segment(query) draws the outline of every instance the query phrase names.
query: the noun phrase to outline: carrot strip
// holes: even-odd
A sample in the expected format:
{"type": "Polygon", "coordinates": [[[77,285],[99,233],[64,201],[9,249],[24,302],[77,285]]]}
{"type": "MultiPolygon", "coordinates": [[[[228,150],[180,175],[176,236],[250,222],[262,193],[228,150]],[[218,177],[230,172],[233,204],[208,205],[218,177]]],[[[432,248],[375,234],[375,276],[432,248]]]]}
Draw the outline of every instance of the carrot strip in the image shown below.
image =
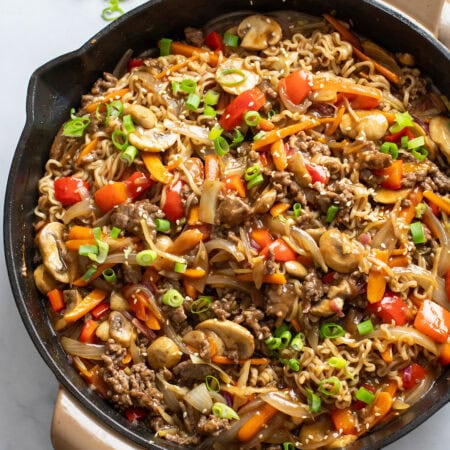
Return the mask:
{"type": "Polygon", "coordinates": [[[74,286],[81,287],[87,286],[88,284],[96,279],[101,275],[103,271],[114,266],[116,264],[112,263],[106,263],[101,265],[100,265],[94,273],[89,279],[90,280],[85,280],[81,277],[77,279],[72,283],[74,286]]]}
{"type": "Polygon", "coordinates": [[[388,363],[393,361],[393,356],[392,347],[389,345],[381,354],[383,361],[387,362],[388,363]]]}
{"type": "Polygon", "coordinates": [[[444,343],[441,349],[439,359],[440,363],[445,366],[450,364],[450,343],[448,342],[446,343],[444,343]]]}
{"type": "MultiPolygon", "coordinates": [[[[373,268],[369,272],[367,287],[367,298],[370,303],[375,303],[381,301],[384,295],[386,287],[386,280],[384,271],[373,268]]],[[[388,261],[388,251],[384,250],[376,250],[375,253],[376,258],[385,263],[389,262],[388,261]]]]}
{"type": "Polygon", "coordinates": [[[203,238],[203,234],[199,229],[193,228],[194,229],[189,229],[181,233],[169,247],[166,251],[173,254],[178,255],[183,255],[191,250],[196,247],[203,238]]]}
{"type": "Polygon", "coordinates": [[[198,292],[196,288],[186,279],[183,279],[183,287],[186,294],[186,295],[195,300],[198,296],[198,292]]]}
{"type": "Polygon", "coordinates": [[[404,267],[408,266],[409,262],[409,260],[407,256],[401,255],[403,256],[397,256],[389,257],[388,263],[389,267],[404,267]]]}
{"type": "Polygon", "coordinates": [[[93,228],[85,226],[73,225],[70,229],[68,236],[68,240],[89,239],[93,239],[94,235],[93,228]]]}
{"type": "Polygon", "coordinates": [[[90,113],[95,112],[98,106],[104,103],[107,103],[113,100],[122,98],[124,95],[130,91],[129,88],[124,88],[114,91],[110,92],[104,95],[103,100],[101,101],[97,101],[89,104],[85,107],[86,111],[90,113]]]}
{"type": "Polygon", "coordinates": [[[332,410],[330,414],[331,418],[336,430],[340,432],[345,435],[351,434],[355,435],[357,431],[356,428],[356,422],[355,417],[352,412],[348,407],[343,409],[338,409],[332,410]]]}
{"type": "Polygon", "coordinates": [[[127,353],[122,360],[122,364],[125,365],[126,365],[132,360],[132,356],[130,352],[127,352],[127,353]]]}
{"type": "Polygon", "coordinates": [[[450,215],[450,201],[447,197],[443,197],[431,191],[425,191],[423,194],[424,197],[448,215],[450,215]]]}
{"type": "Polygon", "coordinates": [[[340,34],[343,39],[350,43],[354,47],[361,49],[361,44],[359,38],[343,25],[340,21],[328,14],[324,14],[323,16],[328,23],[340,34]]]}
{"type": "Polygon", "coordinates": [[[274,164],[277,170],[282,171],[288,166],[286,151],[284,143],[282,139],[280,139],[271,144],[270,148],[270,152],[273,159],[274,164]]]}
{"type": "Polygon", "coordinates": [[[236,361],[225,356],[221,355],[214,355],[211,359],[211,361],[217,364],[230,365],[236,364],[237,363],[241,365],[246,363],[246,362],[250,361],[251,365],[264,365],[269,363],[269,360],[266,358],[252,358],[248,360],[242,360],[236,361]]]}
{"type": "Polygon", "coordinates": [[[273,242],[273,239],[268,230],[263,228],[256,228],[251,231],[250,236],[253,241],[262,249],[269,245],[273,242]]]}
{"type": "Polygon", "coordinates": [[[222,189],[225,193],[228,190],[232,190],[237,192],[238,195],[242,198],[246,197],[246,188],[244,183],[240,175],[236,174],[227,177],[222,180],[223,185],[222,189]]]}
{"type": "Polygon", "coordinates": [[[208,180],[216,180],[220,178],[220,163],[219,156],[216,154],[210,154],[205,156],[205,179],[208,180]]]}
{"type": "Polygon", "coordinates": [[[278,410],[272,406],[265,402],[257,412],[250,417],[248,421],[244,423],[238,432],[238,439],[242,442],[247,442],[249,441],[260,432],[263,427],[277,414],[278,410]]]}
{"type": "Polygon", "coordinates": [[[270,131],[274,129],[275,128],[275,124],[269,120],[265,119],[266,118],[261,118],[260,123],[259,121],[258,128],[261,130],[266,131],[270,131]]]}
{"type": "Polygon", "coordinates": [[[255,151],[256,150],[260,149],[280,139],[283,139],[287,137],[295,134],[301,131],[312,128],[320,124],[319,120],[311,119],[313,120],[308,120],[292,125],[279,129],[275,129],[267,133],[259,139],[253,142],[252,147],[255,151]]]}
{"type": "MultiPolygon", "coordinates": [[[[285,275],[281,273],[277,273],[273,274],[267,274],[263,275],[263,283],[274,284],[281,285],[286,283],[287,281],[285,275]]],[[[236,277],[239,281],[246,282],[254,282],[253,277],[251,273],[247,273],[249,274],[241,274],[236,276],[236,277]]]]}
{"type": "Polygon", "coordinates": [[[47,296],[49,300],[51,306],[54,311],[57,312],[61,311],[65,306],[64,298],[62,290],[58,289],[54,288],[56,289],[50,290],[47,294],[47,296]]]}
{"type": "Polygon", "coordinates": [[[279,216],[285,212],[290,208],[290,204],[281,202],[282,203],[278,203],[271,207],[270,212],[270,214],[274,217],[275,217],[279,216]]]}
{"type": "Polygon", "coordinates": [[[198,53],[187,58],[186,60],[182,62],[169,67],[156,75],[155,76],[156,79],[161,79],[168,75],[181,69],[186,66],[191,62],[196,61],[199,57],[198,53]]]}
{"type": "Polygon", "coordinates": [[[290,322],[292,326],[297,333],[301,331],[301,327],[297,319],[294,318],[293,320],[292,318],[290,322]]]}
{"type": "Polygon", "coordinates": [[[206,275],[206,271],[204,269],[200,268],[190,268],[186,269],[183,275],[186,277],[196,279],[204,277],[206,275]]]}
{"type": "Polygon", "coordinates": [[[150,174],[153,179],[164,184],[168,184],[172,179],[173,177],[166,166],[162,163],[160,154],[146,152],[142,152],[141,157],[146,167],[150,174]]]}
{"type": "Polygon", "coordinates": [[[65,242],[66,248],[70,251],[78,251],[81,245],[96,245],[96,242],[94,238],[91,239],[72,239],[65,242]]]}
{"type": "Polygon", "coordinates": [[[64,319],[68,322],[73,322],[81,318],[95,307],[105,299],[107,292],[100,289],[94,289],[82,299],[80,303],[74,307],[71,311],[66,312],[64,315],[64,319]]]}
{"type": "Polygon", "coordinates": [[[84,146],[77,158],[76,163],[78,165],[83,163],[84,158],[88,155],[97,147],[98,139],[99,138],[94,138],[94,139],[84,146]]]}
{"type": "Polygon", "coordinates": [[[398,389],[398,384],[396,380],[392,379],[390,380],[388,380],[383,386],[383,391],[389,393],[393,399],[398,389]]]}
{"type": "Polygon", "coordinates": [[[190,209],[187,223],[191,226],[199,224],[199,208],[198,206],[194,206],[190,209]]]}
{"type": "Polygon", "coordinates": [[[331,136],[337,129],[338,128],[346,109],[345,106],[341,106],[338,111],[335,118],[328,129],[324,132],[326,136],[331,136]]]}
{"type": "Polygon", "coordinates": [[[161,328],[160,322],[158,320],[154,314],[148,308],[147,313],[147,319],[145,322],[146,325],[149,329],[154,330],[160,330],[161,328]]]}
{"type": "Polygon", "coordinates": [[[403,219],[406,224],[410,224],[416,214],[416,206],[422,201],[423,195],[421,188],[417,188],[408,195],[409,206],[402,208],[399,213],[399,218],[403,219]]]}
{"type": "Polygon", "coordinates": [[[390,393],[385,391],[377,393],[375,399],[371,405],[370,411],[368,416],[365,421],[366,426],[364,432],[376,425],[379,422],[386,416],[392,407],[393,399],[390,393]]]}
{"type": "Polygon", "coordinates": [[[173,54],[178,54],[183,55],[187,57],[191,57],[195,56],[198,58],[198,54],[205,53],[209,54],[209,63],[213,66],[217,66],[219,59],[218,54],[207,49],[194,46],[183,43],[178,41],[174,41],[171,45],[171,50],[173,54]]]}
{"type": "Polygon", "coordinates": [[[384,66],[380,64],[365,54],[360,50],[354,46],[353,52],[358,58],[364,61],[367,61],[372,63],[376,71],[382,75],[390,81],[396,84],[400,83],[399,82],[399,76],[384,66]]]}

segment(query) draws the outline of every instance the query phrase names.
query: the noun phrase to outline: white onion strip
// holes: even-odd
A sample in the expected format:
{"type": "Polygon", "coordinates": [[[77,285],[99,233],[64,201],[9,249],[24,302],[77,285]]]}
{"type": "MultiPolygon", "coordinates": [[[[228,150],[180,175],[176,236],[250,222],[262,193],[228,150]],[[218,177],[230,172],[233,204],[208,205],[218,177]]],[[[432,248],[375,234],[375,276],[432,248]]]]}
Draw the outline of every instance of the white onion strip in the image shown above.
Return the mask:
{"type": "Polygon", "coordinates": [[[67,353],[73,356],[77,356],[88,359],[93,360],[102,360],[102,356],[105,351],[105,345],[100,345],[80,342],[80,341],[64,336],[61,339],[61,344],[65,351],[67,353]]]}

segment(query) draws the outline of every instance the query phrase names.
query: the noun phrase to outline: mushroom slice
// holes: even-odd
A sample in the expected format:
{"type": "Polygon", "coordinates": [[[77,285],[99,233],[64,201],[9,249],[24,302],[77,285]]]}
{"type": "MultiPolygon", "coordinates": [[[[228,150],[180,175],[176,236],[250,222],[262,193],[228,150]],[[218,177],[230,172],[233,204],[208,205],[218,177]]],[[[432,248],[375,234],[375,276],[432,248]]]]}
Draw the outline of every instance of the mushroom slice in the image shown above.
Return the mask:
{"type": "Polygon", "coordinates": [[[252,15],[245,18],[238,26],[237,33],[242,40],[240,46],[243,48],[250,50],[263,50],[278,43],[282,36],[282,29],[278,22],[268,16],[258,15],[252,15]]]}
{"type": "Polygon", "coordinates": [[[139,125],[147,129],[150,129],[154,127],[157,121],[155,114],[148,108],[142,105],[134,104],[127,104],[124,108],[124,112],[131,115],[135,122],[139,125]]]}
{"type": "Polygon", "coordinates": [[[228,320],[220,321],[216,319],[209,319],[198,324],[196,328],[203,331],[208,330],[216,334],[223,342],[227,351],[237,351],[239,359],[247,359],[251,357],[255,349],[254,337],[246,328],[234,322],[228,320]]]}
{"type": "Polygon", "coordinates": [[[398,201],[407,198],[411,190],[409,189],[403,189],[394,191],[389,189],[381,188],[376,190],[373,194],[373,198],[377,203],[388,204],[394,204],[398,201]]]}
{"type": "Polygon", "coordinates": [[[36,286],[41,293],[45,295],[53,289],[58,288],[59,284],[52,276],[45,267],[45,265],[41,263],[34,271],[33,276],[34,274],[34,279],[36,286]]]}
{"type": "Polygon", "coordinates": [[[248,70],[242,68],[244,61],[240,58],[229,58],[222,64],[218,68],[216,72],[216,80],[220,85],[224,91],[234,95],[238,95],[247,90],[254,88],[260,82],[260,77],[255,72],[248,70]]]}
{"type": "Polygon", "coordinates": [[[129,347],[130,343],[133,336],[133,327],[130,321],[123,315],[117,311],[112,311],[109,316],[109,334],[111,338],[112,338],[123,347],[129,347]]]}
{"type": "Polygon", "coordinates": [[[76,277],[77,271],[77,255],[68,251],[64,243],[63,237],[64,225],[59,222],[50,222],[42,228],[38,236],[38,244],[43,260],[45,267],[55,280],[65,283],[69,283],[76,277]]]}
{"type": "Polygon", "coordinates": [[[140,150],[150,152],[162,152],[174,145],[177,139],[177,134],[170,132],[165,132],[160,129],[152,128],[154,129],[138,131],[129,134],[129,139],[130,143],[140,150]]]}
{"type": "Polygon", "coordinates": [[[450,164],[450,118],[442,116],[436,116],[431,119],[429,126],[430,135],[432,140],[438,145],[440,150],[446,157],[450,164]]]}
{"type": "Polygon", "coordinates": [[[380,139],[385,135],[389,125],[387,119],[382,113],[371,111],[355,111],[359,118],[359,121],[355,121],[351,115],[347,113],[343,115],[340,125],[341,132],[346,135],[352,138],[363,137],[369,140],[376,140],[380,139]]]}

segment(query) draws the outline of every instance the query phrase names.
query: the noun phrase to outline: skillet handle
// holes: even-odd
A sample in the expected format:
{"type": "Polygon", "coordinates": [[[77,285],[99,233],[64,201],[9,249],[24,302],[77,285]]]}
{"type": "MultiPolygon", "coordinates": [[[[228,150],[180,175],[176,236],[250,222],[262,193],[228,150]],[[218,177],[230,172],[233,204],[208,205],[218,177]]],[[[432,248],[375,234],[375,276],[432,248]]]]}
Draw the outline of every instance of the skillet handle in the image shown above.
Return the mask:
{"type": "Polygon", "coordinates": [[[67,392],[64,388],[60,387],[58,393],[55,406],[51,428],[51,439],[54,450],[79,450],[84,449],[107,450],[144,450],[143,448],[126,439],[97,419],[67,392]]]}

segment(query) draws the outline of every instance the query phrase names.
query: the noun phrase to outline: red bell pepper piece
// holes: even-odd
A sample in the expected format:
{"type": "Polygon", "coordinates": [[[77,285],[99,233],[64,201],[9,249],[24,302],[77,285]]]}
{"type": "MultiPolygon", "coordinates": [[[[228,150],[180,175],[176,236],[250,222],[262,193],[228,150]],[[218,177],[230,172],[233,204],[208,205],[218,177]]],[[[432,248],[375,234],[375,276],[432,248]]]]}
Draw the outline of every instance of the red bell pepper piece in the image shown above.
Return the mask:
{"type": "Polygon", "coordinates": [[[222,36],[218,33],[213,31],[206,35],[205,40],[205,44],[211,49],[215,51],[224,51],[225,49],[222,36]]]}
{"type": "Polygon", "coordinates": [[[144,419],[148,414],[148,412],[146,409],[139,407],[130,407],[125,411],[125,415],[130,422],[132,422],[144,419]]]}
{"type": "Polygon", "coordinates": [[[334,279],[336,272],[332,271],[331,271],[326,274],[322,276],[322,282],[326,284],[331,284],[334,280],[334,279]]]}
{"type": "Polygon", "coordinates": [[[293,104],[298,105],[307,97],[312,88],[312,80],[311,75],[309,72],[302,70],[298,70],[291,73],[280,81],[278,85],[278,90],[281,96],[284,93],[293,104]]]}
{"type": "Polygon", "coordinates": [[[443,343],[447,342],[450,326],[450,313],[440,305],[430,300],[424,300],[421,305],[414,321],[414,327],[437,342],[439,343],[443,343]]]}
{"type": "Polygon", "coordinates": [[[262,249],[270,245],[273,241],[273,239],[268,230],[264,229],[253,229],[250,234],[251,239],[252,239],[260,249],[262,249]]]}
{"type": "Polygon", "coordinates": [[[269,245],[264,248],[259,254],[266,258],[269,256],[269,252],[273,253],[275,261],[282,262],[291,261],[296,259],[297,255],[287,244],[282,238],[278,238],[269,245]]]}
{"type": "Polygon", "coordinates": [[[323,166],[311,163],[305,163],[305,167],[312,179],[312,183],[319,182],[326,185],[329,181],[330,176],[328,170],[323,166]]]}
{"type": "Polygon", "coordinates": [[[90,187],[88,183],[81,179],[74,177],[62,177],[54,180],[55,198],[65,206],[69,206],[74,204],[80,201],[84,198],[88,196],[90,187]]]}
{"type": "Polygon", "coordinates": [[[399,131],[398,132],[387,135],[384,137],[384,141],[398,143],[396,144],[400,143],[402,136],[406,136],[410,139],[411,139],[415,138],[414,134],[411,131],[409,127],[405,127],[399,131]]]}
{"type": "Polygon", "coordinates": [[[230,104],[226,107],[219,121],[220,125],[224,130],[229,131],[240,125],[246,112],[251,111],[257,111],[265,104],[266,100],[264,93],[258,88],[256,87],[245,91],[233,99],[230,104]]]}
{"type": "Polygon", "coordinates": [[[375,175],[382,177],[384,177],[384,179],[381,183],[382,186],[388,189],[397,190],[401,188],[402,177],[403,173],[403,160],[396,160],[388,167],[383,169],[379,169],[374,171],[375,175]]]}
{"type": "Polygon", "coordinates": [[[128,71],[130,72],[133,68],[140,67],[143,65],[143,59],[139,58],[131,58],[128,62],[128,71]]]}
{"type": "Polygon", "coordinates": [[[96,319],[98,320],[104,317],[109,310],[110,310],[110,306],[109,303],[103,302],[96,306],[91,312],[92,316],[96,319]]]}
{"type": "Polygon", "coordinates": [[[185,216],[185,213],[182,200],[181,194],[184,184],[180,179],[176,183],[166,188],[166,192],[164,205],[162,207],[164,213],[168,220],[173,221],[180,219],[185,216]]]}
{"type": "Polygon", "coordinates": [[[395,324],[400,326],[405,324],[407,321],[407,308],[405,302],[397,295],[389,291],[386,291],[381,301],[373,303],[368,306],[368,311],[375,314],[381,318],[384,323],[391,323],[393,320],[395,324]]]}
{"type": "Polygon", "coordinates": [[[426,377],[427,371],[423,367],[416,363],[411,363],[408,367],[404,369],[402,375],[403,387],[406,389],[410,389],[414,387],[422,380],[426,377]]]}
{"type": "Polygon", "coordinates": [[[92,343],[94,342],[96,337],[95,334],[95,330],[96,330],[98,326],[98,322],[91,319],[87,321],[86,321],[84,325],[80,334],[79,340],[84,343],[92,343]]]}
{"type": "Polygon", "coordinates": [[[133,173],[130,177],[125,180],[127,191],[128,197],[132,200],[134,200],[142,194],[149,188],[154,184],[154,181],[147,177],[143,172],[138,171],[133,173]]]}

